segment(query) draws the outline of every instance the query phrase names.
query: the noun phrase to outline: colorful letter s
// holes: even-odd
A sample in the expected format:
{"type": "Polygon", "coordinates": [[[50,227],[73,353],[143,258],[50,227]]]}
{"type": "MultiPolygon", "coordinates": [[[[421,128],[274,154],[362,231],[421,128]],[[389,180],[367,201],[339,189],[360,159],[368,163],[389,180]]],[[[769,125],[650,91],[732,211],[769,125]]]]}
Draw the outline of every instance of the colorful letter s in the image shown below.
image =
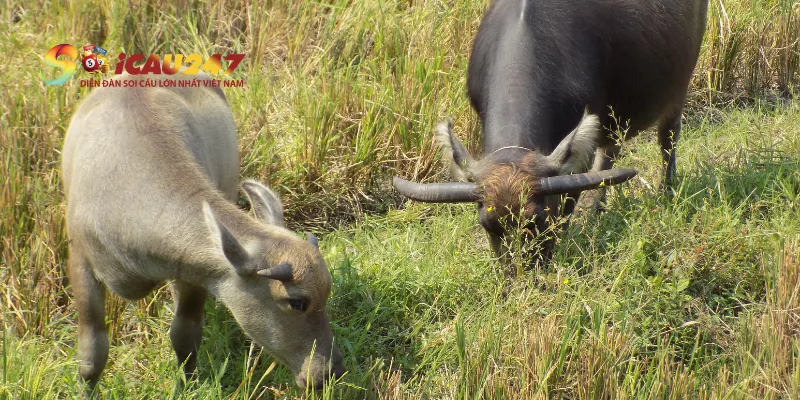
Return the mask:
{"type": "Polygon", "coordinates": [[[75,61],[78,56],[78,52],[76,48],[68,44],[60,44],[51,48],[46,54],[44,58],[44,63],[48,66],[62,69],[61,73],[53,80],[47,80],[43,71],[40,70],[40,75],[43,81],[49,85],[62,85],[76,73],[76,65],[75,61]],[[69,59],[58,60],[59,56],[65,56],[69,59]]]}

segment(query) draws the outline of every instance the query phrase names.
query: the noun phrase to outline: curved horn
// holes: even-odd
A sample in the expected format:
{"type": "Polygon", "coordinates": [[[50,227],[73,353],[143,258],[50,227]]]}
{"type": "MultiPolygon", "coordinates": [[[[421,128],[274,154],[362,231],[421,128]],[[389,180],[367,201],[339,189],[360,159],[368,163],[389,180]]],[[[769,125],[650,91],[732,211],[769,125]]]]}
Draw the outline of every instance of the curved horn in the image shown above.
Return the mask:
{"type": "Polygon", "coordinates": [[[561,194],[576,191],[580,191],[594,189],[603,186],[608,186],[622,183],[632,178],[637,175],[637,171],[630,169],[612,169],[596,172],[589,172],[580,174],[566,175],[544,178],[540,179],[540,194],[547,195],[561,194]]]}
{"type": "Polygon", "coordinates": [[[423,202],[436,203],[449,203],[474,202],[480,199],[481,197],[478,191],[478,184],[469,182],[459,182],[439,183],[423,184],[407,181],[398,177],[394,177],[393,184],[396,190],[401,194],[411,199],[423,202]]]}
{"type": "Polygon", "coordinates": [[[305,232],[307,241],[309,242],[317,248],[319,248],[319,245],[317,237],[311,232],[309,231],[307,231],[305,232]]]}
{"type": "Polygon", "coordinates": [[[276,266],[271,267],[259,270],[257,273],[260,276],[265,277],[270,279],[274,279],[283,282],[289,282],[293,280],[292,266],[287,262],[283,262],[276,266]]]}

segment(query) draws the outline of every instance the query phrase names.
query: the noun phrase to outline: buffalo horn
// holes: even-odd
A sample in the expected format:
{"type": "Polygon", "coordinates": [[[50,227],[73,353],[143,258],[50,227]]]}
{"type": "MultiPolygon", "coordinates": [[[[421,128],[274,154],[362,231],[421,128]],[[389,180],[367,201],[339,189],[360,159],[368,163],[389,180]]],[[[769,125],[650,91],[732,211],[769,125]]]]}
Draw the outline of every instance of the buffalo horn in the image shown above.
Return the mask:
{"type": "Polygon", "coordinates": [[[474,202],[480,199],[480,195],[477,190],[478,185],[470,182],[460,182],[438,183],[423,184],[407,181],[398,177],[394,177],[393,184],[396,190],[401,194],[411,199],[418,201],[432,203],[451,203],[474,202]]]}
{"type": "Polygon", "coordinates": [[[319,248],[319,245],[317,237],[312,233],[307,231],[306,234],[307,241],[316,247],[319,248]]]}
{"type": "Polygon", "coordinates": [[[283,262],[276,266],[271,267],[259,270],[257,273],[260,276],[276,280],[283,282],[288,282],[293,280],[292,266],[287,262],[283,262]]]}
{"type": "Polygon", "coordinates": [[[594,189],[604,186],[608,186],[622,183],[632,178],[637,175],[637,171],[630,169],[613,169],[596,172],[589,172],[578,174],[566,175],[544,178],[540,180],[541,189],[539,194],[546,195],[552,195],[594,189]]]}

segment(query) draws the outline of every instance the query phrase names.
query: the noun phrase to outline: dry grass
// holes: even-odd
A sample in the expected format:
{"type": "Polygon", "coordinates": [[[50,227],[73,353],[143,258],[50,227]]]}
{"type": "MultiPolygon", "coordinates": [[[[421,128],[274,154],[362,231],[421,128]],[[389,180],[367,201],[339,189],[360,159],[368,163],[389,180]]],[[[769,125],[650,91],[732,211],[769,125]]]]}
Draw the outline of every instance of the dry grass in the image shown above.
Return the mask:
{"type": "Polygon", "coordinates": [[[782,96],[790,96],[797,84],[800,67],[800,3],[793,1],[730,1],[712,0],[705,48],[693,84],[697,96],[706,104],[746,100],[776,93],[782,96]]]}

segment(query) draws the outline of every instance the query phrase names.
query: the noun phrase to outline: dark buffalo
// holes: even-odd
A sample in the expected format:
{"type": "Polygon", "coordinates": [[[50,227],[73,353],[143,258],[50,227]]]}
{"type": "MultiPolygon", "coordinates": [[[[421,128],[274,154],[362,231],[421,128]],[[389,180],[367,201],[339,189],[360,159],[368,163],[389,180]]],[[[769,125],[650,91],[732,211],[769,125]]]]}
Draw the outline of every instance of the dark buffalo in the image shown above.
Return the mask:
{"type": "Polygon", "coordinates": [[[538,250],[527,258],[531,263],[546,261],[552,250],[554,220],[566,221],[582,191],[622,182],[637,174],[630,169],[611,169],[615,155],[619,152],[618,139],[629,138],[656,124],[664,165],[662,185],[670,182],[675,172],[675,152],[687,90],[698,56],[704,32],[708,1],[704,0],[497,0],[492,4],[479,28],[474,44],[468,72],[468,91],[472,105],[480,117],[484,129],[483,148],[486,156],[479,160],[473,159],[452,132],[452,123],[439,124],[437,139],[446,156],[452,160],[451,173],[457,182],[433,184],[418,184],[395,178],[394,185],[400,193],[415,200],[427,202],[477,202],[481,224],[488,233],[492,247],[499,256],[509,256],[508,239],[513,226],[524,242],[539,243],[538,250]]]}

